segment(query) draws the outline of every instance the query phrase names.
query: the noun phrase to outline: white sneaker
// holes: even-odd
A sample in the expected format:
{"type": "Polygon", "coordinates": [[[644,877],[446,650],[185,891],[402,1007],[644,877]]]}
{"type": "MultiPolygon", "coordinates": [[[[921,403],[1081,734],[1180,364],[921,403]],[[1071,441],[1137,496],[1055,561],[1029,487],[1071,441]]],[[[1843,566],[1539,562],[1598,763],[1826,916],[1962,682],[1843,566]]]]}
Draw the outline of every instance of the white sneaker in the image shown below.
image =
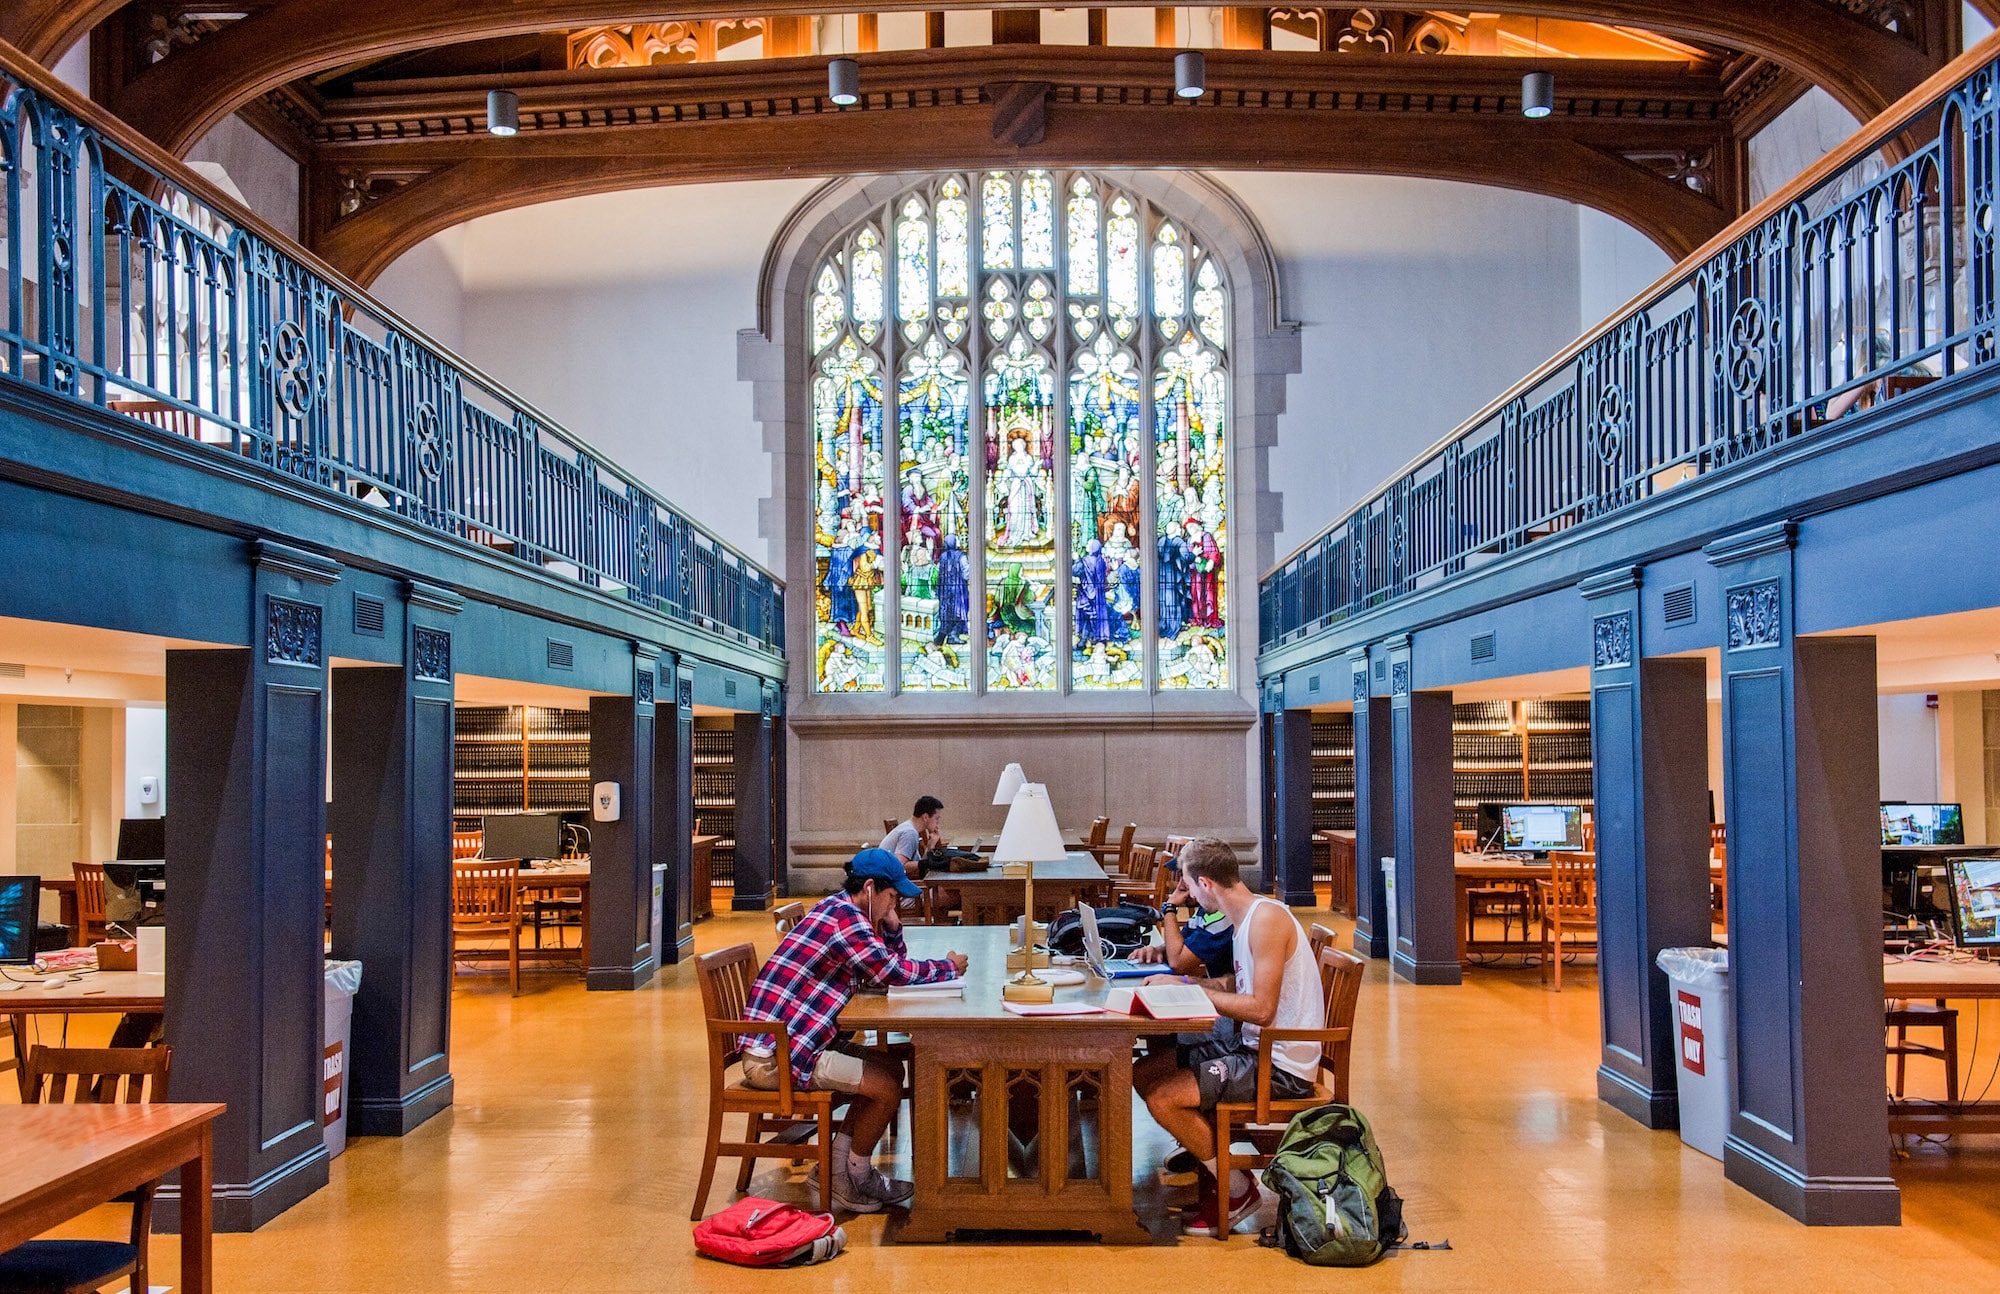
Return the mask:
{"type": "MultiPolygon", "coordinates": [[[[864,1193],[849,1183],[845,1172],[836,1165],[831,1195],[830,1206],[834,1211],[860,1214],[875,1213],[882,1210],[885,1202],[864,1193]]],[[[819,1169],[816,1163],[809,1172],[807,1182],[808,1195],[816,1202],[821,1199],[819,1188],[819,1169]]]]}
{"type": "Polygon", "coordinates": [[[878,1208],[882,1205],[907,1206],[914,1193],[913,1182],[892,1178],[882,1172],[871,1167],[865,1177],[857,1179],[849,1175],[848,1192],[866,1197],[876,1202],[878,1208]]]}

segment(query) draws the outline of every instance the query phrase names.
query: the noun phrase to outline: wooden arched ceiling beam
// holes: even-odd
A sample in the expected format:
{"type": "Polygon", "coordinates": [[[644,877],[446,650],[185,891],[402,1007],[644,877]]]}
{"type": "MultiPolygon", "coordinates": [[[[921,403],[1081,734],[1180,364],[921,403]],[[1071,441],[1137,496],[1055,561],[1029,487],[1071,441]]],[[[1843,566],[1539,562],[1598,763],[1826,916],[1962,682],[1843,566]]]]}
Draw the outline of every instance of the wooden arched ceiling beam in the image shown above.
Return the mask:
{"type": "Polygon", "coordinates": [[[36,62],[51,66],[92,28],[123,6],[127,0],[0,0],[0,39],[12,44],[36,62]]]}
{"type": "MultiPolygon", "coordinates": [[[[369,58],[482,37],[624,22],[768,14],[771,0],[691,0],[668,13],[654,0],[458,0],[452,3],[413,3],[409,0],[285,0],[230,25],[140,73],[125,87],[114,106],[122,117],[178,155],[244,102],[295,79],[369,58]]],[[[1932,60],[1908,41],[1819,0],[1506,0],[1494,7],[1505,11],[1636,26],[1677,38],[1717,44],[1764,57],[1823,87],[1861,120],[1869,120],[1934,70],[1932,60]]],[[[794,13],[849,12],[854,0],[792,0],[785,8],[794,13]]],[[[874,0],[873,10],[935,10],[944,0],[874,0]]]]}
{"type": "Polygon", "coordinates": [[[1678,260],[1725,226],[1730,215],[1701,195],[1588,141],[1589,131],[1557,132],[1512,115],[1442,130],[1434,119],[1386,114],[1354,115],[1332,130],[1319,114],[1068,103],[1050,104],[1041,141],[1021,147],[995,141],[992,107],[972,104],[827,113],[798,118],[743,118],[503,140],[487,138],[337,150],[346,164],[439,167],[334,225],[315,241],[315,250],[358,282],[368,284],[397,257],[434,233],[480,215],[566,197],[669,184],[997,165],[1150,166],[1396,174],[1495,185],[1574,201],[1600,209],[1638,228],[1678,260]]]}

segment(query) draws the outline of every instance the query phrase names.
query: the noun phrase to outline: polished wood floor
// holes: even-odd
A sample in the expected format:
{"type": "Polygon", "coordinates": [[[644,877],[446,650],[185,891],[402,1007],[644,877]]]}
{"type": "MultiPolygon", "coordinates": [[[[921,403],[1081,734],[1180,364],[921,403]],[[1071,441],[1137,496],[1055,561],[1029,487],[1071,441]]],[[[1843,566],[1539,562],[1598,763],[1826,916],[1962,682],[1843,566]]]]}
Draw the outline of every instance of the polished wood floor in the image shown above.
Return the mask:
{"type": "MultiPolygon", "coordinates": [[[[1607,1109],[1593,1095],[1598,1036],[1593,974],[1580,967],[1559,995],[1542,987],[1534,969],[1476,969],[1459,989],[1393,985],[1375,963],[1360,1006],[1355,1100],[1374,1119],[1393,1182],[1406,1199],[1413,1238],[1452,1243],[1451,1252],[1404,1252],[1365,1272],[1313,1277],[1245,1232],[1225,1244],[1185,1239],[1175,1252],[1047,1245],[886,1246],[881,1217],[850,1221],[850,1251],[828,1269],[754,1275],[694,1258],[686,1217],[699,1159],[706,1081],[691,970],[678,969],[638,994],[584,994],[571,973],[529,972],[524,996],[509,998],[503,972],[461,976],[455,999],[456,1106],[408,1138],[359,1140],[333,1165],[331,1186],[254,1234],[216,1237],[219,1290],[329,1292],[468,1290],[654,1294],[671,1289],[966,1289],[987,1278],[1018,1289],[1107,1289],[1334,1279],[1353,1290],[1656,1289],[1978,1289],[2000,1276],[2000,1138],[1916,1149],[1897,1163],[1906,1223],[1900,1229],[1807,1230],[1723,1180],[1720,1165],[1607,1109]],[[1191,1256],[1224,1266],[1188,1268],[1191,1256]]],[[[1163,1192],[1149,1177],[1165,1139],[1140,1113],[1141,1202],[1161,1225],[1180,1195],[1163,1192]]],[[[767,952],[773,937],[764,917],[723,914],[699,927],[703,950],[750,938],[767,952]]],[[[1975,1095],[2000,1053],[2000,1008],[1990,1008],[1971,1070],[1975,1095]]],[[[757,1174],[755,1190],[803,1203],[803,1176],[772,1163],[757,1174]]],[[[121,1215],[101,1209],[63,1233],[117,1235],[121,1215]]],[[[174,1246],[156,1248],[156,1282],[173,1280],[174,1246]]],[[[727,1166],[710,1204],[720,1208],[734,1174],[727,1166]]],[[[1928,1090],[1939,1067],[1921,1062],[1913,1074],[1928,1090]]]]}

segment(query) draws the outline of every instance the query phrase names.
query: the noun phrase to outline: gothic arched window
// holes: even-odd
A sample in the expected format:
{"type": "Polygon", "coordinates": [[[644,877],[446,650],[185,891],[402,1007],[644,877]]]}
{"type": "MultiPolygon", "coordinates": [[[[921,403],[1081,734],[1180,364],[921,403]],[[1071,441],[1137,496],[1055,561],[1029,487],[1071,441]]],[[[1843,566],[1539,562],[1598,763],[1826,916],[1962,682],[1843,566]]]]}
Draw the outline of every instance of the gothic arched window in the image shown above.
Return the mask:
{"type": "Polygon", "coordinates": [[[818,263],[808,304],[816,691],[1037,693],[1229,687],[1225,587],[1229,553],[1228,284],[1194,230],[1093,172],[1028,170],[939,175],[906,190],[835,240],[818,263]]]}

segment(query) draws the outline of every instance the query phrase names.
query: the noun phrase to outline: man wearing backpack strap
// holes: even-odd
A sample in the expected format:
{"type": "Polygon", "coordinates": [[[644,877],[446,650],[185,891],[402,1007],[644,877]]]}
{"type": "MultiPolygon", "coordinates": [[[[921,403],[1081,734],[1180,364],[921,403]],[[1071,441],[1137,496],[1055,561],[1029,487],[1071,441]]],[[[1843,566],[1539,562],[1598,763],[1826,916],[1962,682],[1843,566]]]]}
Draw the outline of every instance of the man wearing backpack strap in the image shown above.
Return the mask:
{"type": "MultiPolygon", "coordinates": [[[[1198,980],[1185,976],[1157,976],[1146,981],[1200,983],[1218,1015],[1237,1024],[1236,1030],[1145,1057],[1134,1065],[1133,1083],[1156,1120],[1198,1160],[1198,1205],[1184,1220],[1183,1231],[1192,1235],[1223,1235],[1256,1211],[1260,1198],[1256,1182],[1245,1172],[1234,1170],[1226,1187],[1215,1180],[1217,1149],[1211,1116],[1217,1104],[1254,1101],[1256,1094],[1260,1029],[1318,1029],[1324,1027],[1324,1005],[1319,978],[1304,931],[1286,908],[1244,886],[1235,854],[1219,839],[1197,838],[1179,856],[1184,888],[1204,912],[1225,912],[1236,932],[1232,975],[1198,980]]],[[[1313,1093],[1321,1053],[1318,1043],[1283,1040],[1272,1045],[1271,1095],[1280,1099],[1296,1099],[1313,1093]]]]}

